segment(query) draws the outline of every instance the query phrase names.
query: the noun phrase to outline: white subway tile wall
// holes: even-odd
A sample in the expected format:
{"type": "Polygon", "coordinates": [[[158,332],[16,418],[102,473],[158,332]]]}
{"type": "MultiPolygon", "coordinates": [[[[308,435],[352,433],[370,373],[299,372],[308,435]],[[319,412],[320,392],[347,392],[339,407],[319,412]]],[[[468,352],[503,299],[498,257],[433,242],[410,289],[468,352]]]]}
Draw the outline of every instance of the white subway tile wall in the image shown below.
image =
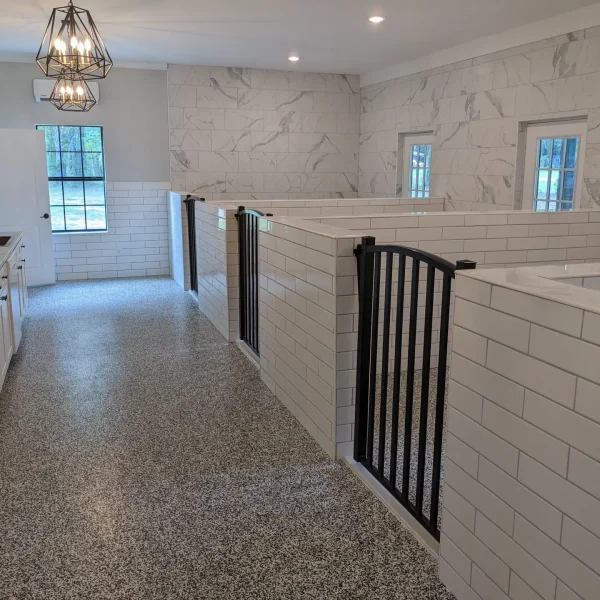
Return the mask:
{"type": "Polygon", "coordinates": [[[169,239],[167,199],[170,182],[108,182],[106,186],[108,231],[95,233],[57,234],[52,235],[57,281],[125,277],[168,275],[170,271],[169,258],[169,239]]]}
{"type": "Polygon", "coordinates": [[[316,232],[310,233],[308,240],[303,230],[261,218],[259,241],[260,312],[259,327],[261,377],[270,389],[287,407],[332,458],[336,456],[336,439],[345,439],[343,430],[336,430],[336,363],[340,361],[339,348],[336,354],[336,328],[335,281],[336,263],[354,248],[354,239],[339,239],[316,232]]]}
{"type": "MultiPolygon", "coordinates": [[[[505,248],[517,236],[528,235],[530,227],[539,232],[539,227],[551,224],[565,227],[563,241],[580,235],[580,225],[570,223],[574,216],[592,228],[585,238],[590,258],[584,261],[600,260],[600,247],[593,231],[600,213],[597,209],[588,209],[575,213],[549,215],[542,213],[517,214],[508,212],[489,214],[458,213],[450,215],[411,215],[310,218],[313,222],[360,231],[361,235],[374,235],[377,242],[401,244],[434,252],[453,262],[462,259],[476,260],[478,268],[585,262],[580,259],[569,259],[570,250],[565,249],[559,260],[552,256],[521,252],[516,255],[497,250],[471,252],[465,247],[472,240],[459,238],[473,228],[484,242],[491,236],[505,248]],[[444,246],[444,239],[451,240],[452,247],[444,246]],[[441,240],[438,247],[432,248],[435,239],[441,240]],[[527,225],[517,224],[524,220],[530,221],[527,225]],[[467,223],[478,223],[471,228],[467,223]]],[[[344,410],[337,413],[348,437],[346,447],[339,446],[338,451],[350,454],[352,449],[355,393],[356,344],[358,329],[358,296],[355,258],[350,258],[346,263],[338,263],[337,288],[338,324],[341,329],[338,335],[339,345],[346,350],[345,360],[338,363],[338,401],[344,403],[344,410]]],[[[524,389],[505,377],[487,371],[476,364],[487,358],[480,347],[488,338],[481,336],[482,340],[467,327],[472,316],[468,309],[474,305],[490,306],[492,301],[490,289],[467,280],[464,284],[472,304],[461,308],[454,321],[459,327],[457,341],[452,330],[449,343],[456,343],[470,359],[468,375],[472,380],[476,375],[483,389],[492,389],[497,397],[503,397],[504,409],[521,414],[523,409],[524,389]],[[474,347],[480,348],[473,357],[474,347]]],[[[516,312],[520,317],[498,315],[497,310],[487,313],[486,323],[501,344],[510,331],[516,335],[509,341],[523,350],[529,342],[529,324],[524,320],[532,309],[523,304],[516,312]]],[[[545,389],[554,398],[563,398],[563,390],[571,390],[575,384],[575,379],[557,379],[554,373],[547,373],[544,362],[530,358],[527,366],[517,365],[525,378],[536,381],[532,385],[545,389]]],[[[580,324],[578,315],[567,307],[553,307],[551,311],[545,309],[531,319],[546,325],[558,310],[562,318],[554,320],[553,329],[575,331],[580,324]]],[[[423,349],[424,307],[419,307],[419,314],[416,355],[418,365],[423,349]]],[[[439,320],[434,311],[432,355],[437,357],[439,320]]],[[[435,311],[440,308],[439,282],[436,282],[435,311]]],[[[382,320],[379,321],[379,358],[383,341],[382,320]]],[[[554,243],[552,236],[540,236],[546,247],[554,243]]],[[[505,347],[496,343],[491,352],[499,352],[505,347]]],[[[395,314],[391,315],[391,331],[395,331],[395,314]]],[[[409,302],[410,287],[407,283],[405,305],[409,302]]],[[[407,340],[404,339],[402,356],[406,357],[407,340]]],[[[595,278],[588,278],[588,287],[595,285],[595,278]]],[[[485,313],[486,309],[475,306],[477,313],[485,313]]],[[[383,306],[383,284],[379,304],[383,306]]],[[[405,339],[408,321],[405,313],[405,339]]],[[[420,286],[424,289],[424,279],[421,275],[420,286]]],[[[402,370],[406,367],[406,358],[403,358],[402,370]]],[[[397,302],[393,293],[392,306],[397,302]]],[[[394,359],[390,357],[390,370],[394,359]]],[[[394,343],[393,333],[389,339],[394,343]]]]}
{"type": "Polygon", "coordinates": [[[469,314],[460,325],[486,343],[487,350],[477,364],[461,344],[454,344],[452,354],[440,577],[459,600],[509,598],[516,600],[596,600],[600,586],[600,443],[600,411],[587,407],[598,402],[600,377],[588,366],[600,349],[597,341],[585,341],[586,325],[598,314],[527,292],[481,281],[459,273],[456,283],[455,315],[469,314]],[[474,394],[483,401],[482,419],[465,398],[474,394]],[[518,331],[508,324],[501,333],[495,326],[509,318],[522,323],[518,331]],[[504,382],[499,388],[493,381],[504,382]]]}
{"type": "MultiPolygon", "coordinates": [[[[326,199],[284,200],[256,200],[229,202],[196,202],[197,253],[199,285],[199,304],[202,311],[230,342],[239,338],[239,290],[238,273],[239,255],[237,222],[235,215],[240,204],[255,210],[280,216],[291,216],[309,220],[325,215],[346,214],[382,213],[391,211],[395,213],[419,210],[443,210],[443,201],[439,198],[409,199],[400,198],[326,199]]],[[[189,254],[187,240],[187,215],[183,208],[181,212],[183,243],[183,267],[185,278],[185,289],[190,289],[189,272],[189,254]]],[[[310,243],[317,244],[317,239],[312,237],[310,243]]]]}
{"type": "MultiPolygon", "coordinates": [[[[238,260],[234,252],[230,251],[230,246],[234,244],[237,249],[237,224],[235,219],[236,209],[225,209],[203,202],[196,202],[196,240],[198,283],[198,298],[199,308],[226,339],[230,341],[236,341],[238,332],[237,317],[238,311],[237,278],[238,260]]],[[[185,228],[187,232],[187,217],[185,228]]]]}
{"type": "MultiPolygon", "coordinates": [[[[519,214],[511,213],[479,214],[375,215],[347,217],[324,217],[272,219],[271,223],[287,226],[302,243],[320,248],[324,247],[311,234],[311,228],[326,226],[340,237],[332,281],[323,282],[313,270],[305,274],[303,265],[290,260],[285,263],[290,275],[296,278],[296,286],[306,294],[313,292],[311,301],[316,304],[319,298],[312,288],[316,282],[329,286],[324,291],[334,295],[335,307],[335,383],[336,407],[335,422],[337,456],[351,455],[352,451],[355,393],[358,308],[356,259],[352,251],[361,238],[351,236],[374,235],[380,242],[380,233],[388,231],[379,225],[395,227],[391,240],[401,245],[407,232],[411,232],[410,246],[430,249],[432,235],[438,235],[454,244],[451,248],[440,248],[441,256],[451,261],[466,258],[476,260],[480,268],[514,265],[498,261],[518,258],[518,265],[583,262],[579,259],[555,261],[552,257],[519,253],[518,257],[495,251],[473,253],[463,250],[468,240],[457,238],[469,230],[467,222],[475,218],[477,233],[485,241],[489,236],[506,243],[529,233],[529,228],[539,233],[542,226],[564,226],[564,238],[580,237],[582,224],[592,227],[586,237],[590,256],[600,258],[600,247],[594,233],[600,211],[589,209],[575,214],[578,223],[572,223],[573,214],[519,214]]],[[[466,279],[464,296],[470,303],[461,307],[457,315],[458,335],[457,348],[462,348],[463,356],[455,358],[456,377],[464,386],[463,377],[479,385],[472,390],[481,397],[484,389],[508,414],[522,415],[525,401],[525,387],[563,403],[575,390],[576,378],[567,374],[561,375],[548,366],[544,360],[530,355],[521,361],[514,358],[528,349],[532,328],[528,319],[532,309],[536,314],[530,319],[559,331],[578,331],[581,315],[567,307],[535,310],[522,299],[515,303],[515,314],[497,315],[496,304],[503,298],[499,291],[492,297],[491,287],[466,279]],[[485,361],[500,355],[509,368],[492,373],[485,368],[485,361]],[[485,335],[474,333],[469,324],[476,317],[487,324],[485,335]],[[472,345],[475,341],[482,350],[473,357],[472,345]],[[548,322],[554,315],[563,315],[552,326],[548,322]]],[[[474,428],[456,412],[449,416],[466,431],[475,444],[493,448],[486,457],[499,467],[516,474],[518,457],[512,446],[484,427],[474,428]]],[[[483,403],[473,398],[464,398],[461,407],[473,417],[479,413],[478,422],[487,416],[483,403]]],[[[420,306],[417,344],[417,365],[422,354],[422,326],[424,322],[424,308],[420,306]]],[[[279,299],[283,310],[296,311],[298,306],[294,295],[279,299]]],[[[560,472],[565,468],[560,446],[550,467],[560,472]]],[[[439,320],[434,315],[433,356],[437,354],[439,320]]],[[[231,318],[237,308],[237,300],[227,313],[231,318]]],[[[393,332],[396,318],[393,314],[390,326],[393,332]]],[[[382,345],[382,326],[380,322],[379,341],[382,345]]],[[[551,236],[539,236],[550,244],[551,236]]],[[[435,293],[436,311],[440,293],[435,293]]],[[[541,443],[548,439],[541,435],[537,440],[541,443]]]]}

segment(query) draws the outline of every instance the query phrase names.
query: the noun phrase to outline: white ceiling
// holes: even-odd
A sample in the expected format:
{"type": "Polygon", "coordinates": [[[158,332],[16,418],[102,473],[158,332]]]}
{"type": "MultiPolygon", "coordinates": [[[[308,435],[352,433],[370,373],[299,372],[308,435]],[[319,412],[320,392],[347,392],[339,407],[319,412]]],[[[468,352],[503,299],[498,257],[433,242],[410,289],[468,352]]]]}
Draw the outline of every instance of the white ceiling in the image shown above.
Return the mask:
{"type": "MultiPolygon", "coordinates": [[[[380,0],[181,0],[78,0],[77,4],[90,10],[115,61],[197,64],[342,73],[361,73],[409,61],[461,44],[592,4],[598,0],[380,0]],[[373,25],[366,20],[376,13],[387,18],[381,25],[373,25]],[[297,52],[302,60],[293,66],[287,59],[289,52],[297,52]]],[[[1,0],[0,23],[0,59],[28,58],[36,53],[52,8],[67,1],[55,0],[1,0]]]]}

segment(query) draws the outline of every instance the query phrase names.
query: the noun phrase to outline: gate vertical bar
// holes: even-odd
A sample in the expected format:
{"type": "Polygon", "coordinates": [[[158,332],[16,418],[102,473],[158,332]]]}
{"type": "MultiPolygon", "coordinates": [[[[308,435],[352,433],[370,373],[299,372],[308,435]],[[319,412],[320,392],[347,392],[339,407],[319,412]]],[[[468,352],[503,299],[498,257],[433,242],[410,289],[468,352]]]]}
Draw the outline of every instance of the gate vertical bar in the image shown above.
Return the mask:
{"type": "Polygon", "coordinates": [[[253,243],[254,263],[253,270],[253,317],[252,338],[253,346],[258,354],[258,321],[259,317],[258,313],[259,309],[258,303],[259,289],[259,259],[258,236],[258,216],[253,215],[253,234],[254,238],[253,243]]]}
{"type": "Polygon", "coordinates": [[[239,206],[237,215],[238,227],[238,247],[239,279],[238,283],[239,287],[239,307],[240,311],[239,318],[239,335],[241,340],[244,340],[245,331],[247,322],[246,315],[246,270],[245,259],[246,255],[245,248],[246,242],[245,238],[244,213],[245,206],[239,206]]]}
{"type": "Polygon", "coordinates": [[[370,466],[373,461],[373,449],[374,445],[376,396],[377,355],[378,345],[379,304],[380,290],[381,260],[381,253],[374,253],[373,257],[373,300],[370,350],[371,358],[369,372],[368,420],[367,439],[367,460],[370,466]]]}
{"type": "Polygon", "coordinates": [[[374,254],[367,250],[375,244],[375,237],[363,237],[360,245],[357,249],[359,281],[359,334],[357,346],[357,370],[355,408],[354,460],[360,462],[366,459],[366,438],[368,411],[370,352],[372,306],[373,298],[373,266],[374,254]]]}
{"type": "Polygon", "coordinates": [[[408,500],[409,496],[411,453],[412,432],[415,366],[416,342],[418,310],[419,278],[420,262],[416,257],[412,257],[411,296],[408,355],[406,400],[405,415],[404,448],[402,480],[402,494],[408,500]]]}
{"type": "Polygon", "coordinates": [[[387,415],[387,402],[388,380],[389,358],[389,345],[391,313],[392,279],[393,253],[387,253],[385,275],[384,312],[384,324],[383,337],[382,360],[381,398],[380,409],[379,445],[378,464],[379,477],[383,477],[384,471],[385,449],[385,439],[387,415]]]}
{"type": "Polygon", "coordinates": [[[249,271],[250,275],[249,282],[249,317],[248,338],[250,346],[254,348],[254,341],[253,337],[255,313],[254,299],[255,293],[255,250],[254,227],[254,223],[255,217],[251,213],[247,215],[248,232],[250,242],[248,246],[249,266],[249,271]]]}
{"type": "Polygon", "coordinates": [[[396,317],[395,346],[394,369],[394,375],[392,407],[390,474],[389,480],[392,487],[395,487],[397,468],[397,450],[398,438],[401,371],[404,306],[405,283],[406,271],[406,256],[400,254],[399,259],[396,317]]]}
{"type": "Polygon", "coordinates": [[[432,265],[428,265],[426,290],[424,336],[421,392],[420,407],[418,449],[417,477],[416,498],[415,506],[418,514],[422,515],[425,472],[425,464],[427,441],[427,428],[429,401],[429,389],[431,354],[432,326],[432,321],[434,301],[435,269],[432,265]]]}

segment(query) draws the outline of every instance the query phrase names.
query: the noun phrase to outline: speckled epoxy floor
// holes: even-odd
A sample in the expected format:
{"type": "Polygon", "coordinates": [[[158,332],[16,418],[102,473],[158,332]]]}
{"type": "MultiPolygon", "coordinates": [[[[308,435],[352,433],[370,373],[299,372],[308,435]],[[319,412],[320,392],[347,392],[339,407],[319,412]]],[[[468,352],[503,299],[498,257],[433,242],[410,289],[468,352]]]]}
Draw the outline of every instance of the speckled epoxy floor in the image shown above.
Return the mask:
{"type": "Polygon", "coordinates": [[[13,600],[264,599],[350,599],[451,600],[437,579],[435,562],[345,467],[328,459],[318,446],[260,381],[257,372],[234,345],[227,344],[199,312],[192,299],[167,278],[95,282],[78,282],[31,290],[31,302],[21,349],[15,358],[0,397],[0,598],[13,600]]]}

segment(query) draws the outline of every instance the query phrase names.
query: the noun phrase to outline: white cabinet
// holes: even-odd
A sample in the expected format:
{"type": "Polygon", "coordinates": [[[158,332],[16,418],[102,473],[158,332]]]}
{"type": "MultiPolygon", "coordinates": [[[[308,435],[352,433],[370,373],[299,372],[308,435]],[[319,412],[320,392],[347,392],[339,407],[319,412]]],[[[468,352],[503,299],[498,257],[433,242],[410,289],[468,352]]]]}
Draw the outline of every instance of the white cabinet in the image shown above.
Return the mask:
{"type": "Polygon", "coordinates": [[[12,237],[16,242],[9,245],[6,249],[7,254],[0,256],[0,283],[0,392],[13,354],[17,352],[21,340],[22,324],[28,305],[26,262],[23,251],[25,247],[20,236],[18,234],[12,237]]]}
{"type": "Polygon", "coordinates": [[[26,270],[26,263],[23,250],[26,246],[20,242],[8,262],[9,266],[10,294],[10,299],[12,318],[12,325],[14,352],[16,352],[19,346],[21,338],[22,324],[27,308],[28,300],[26,270]]]}
{"type": "Polygon", "coordinates": [[[11,323],[10,288],[8,276],[9,270],[9,265],[5,264],[0,270],[1,279],[0,290],[0,389],[4,381],[13,352],[13,336],[11,323]]]}

